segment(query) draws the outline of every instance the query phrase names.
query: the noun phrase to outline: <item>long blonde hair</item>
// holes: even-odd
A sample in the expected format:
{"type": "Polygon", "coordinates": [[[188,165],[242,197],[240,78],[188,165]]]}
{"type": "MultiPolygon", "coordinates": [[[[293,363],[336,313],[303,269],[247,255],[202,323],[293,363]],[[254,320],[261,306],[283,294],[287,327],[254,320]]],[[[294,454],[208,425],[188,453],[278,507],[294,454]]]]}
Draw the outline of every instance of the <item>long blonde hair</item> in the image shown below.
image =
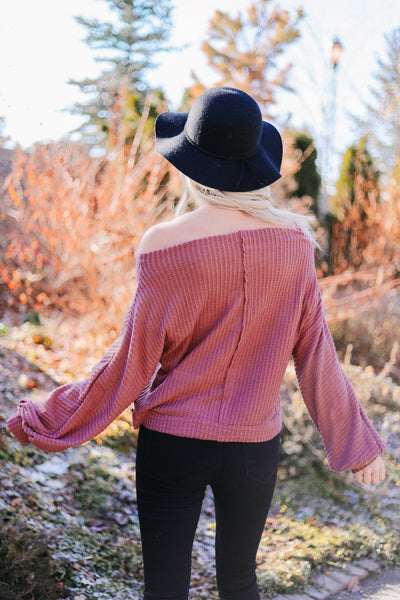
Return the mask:
{"type": "Polygon", "coordinates": [[[295,213],[288,209],[277,208],[273,203],[269,187],[265,187],[258,190],[246,192],[227,192],[211,188],[197,183],[186,176],[182,175],[183,191],[182,196],[175,209],[175,217],[182,215],[190,204],[194,203],[197,207],[206,204],[236,210],[240,210],[276,226],[287,227],[291,227],[296,226],[312,240],[313,244],[319,247],[318,241],[314,238],[312,223],[315,219],[312,215],[306,214],[306,215],[295,213]]]}

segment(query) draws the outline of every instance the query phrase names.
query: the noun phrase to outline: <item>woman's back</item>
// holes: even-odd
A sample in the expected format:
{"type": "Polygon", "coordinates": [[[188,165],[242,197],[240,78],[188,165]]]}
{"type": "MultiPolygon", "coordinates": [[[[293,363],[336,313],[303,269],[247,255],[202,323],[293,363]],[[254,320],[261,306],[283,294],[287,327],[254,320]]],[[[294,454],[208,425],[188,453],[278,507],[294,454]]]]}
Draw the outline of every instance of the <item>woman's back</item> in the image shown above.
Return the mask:
{"type": "Polygon", "coordinates": [[[135,427],[143,423],[162,432],[191,436],[195,427],[196,437],[226,441],[258,441],[272,438],[280,428],[279,390],[283,376],[297,338],[303,300],[314,278],[313,250],[311,242],[300,230],[292,228],[258,227],[242,228],[246,224],[242,219],[234,232],[221,233],[221,228],[195,228],[196,237],[189,240],[170,236],[168,245],[138,254],[138,284],[146,298],[145,312],[147,325],[163,324],[163,348],[161,366],[154,378],[148,394],[137,400],[135,407],[135,427]]]}

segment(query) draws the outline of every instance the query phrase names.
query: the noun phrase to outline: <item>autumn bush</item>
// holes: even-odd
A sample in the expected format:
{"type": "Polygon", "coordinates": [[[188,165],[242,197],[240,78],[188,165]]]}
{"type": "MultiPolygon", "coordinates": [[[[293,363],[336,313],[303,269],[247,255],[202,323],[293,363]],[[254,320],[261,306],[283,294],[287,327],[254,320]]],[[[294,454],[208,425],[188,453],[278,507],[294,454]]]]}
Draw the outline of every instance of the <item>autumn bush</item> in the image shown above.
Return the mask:
{"type": "MultiPolygon", "coordinates": [[[[158,219],[169,217],[180,190],[178,173],[154,152],[152,135],[147,126],[149,113],[145,111],[132,143],[127,147],[123,130],[114,139],[112,151],[101,157],[92,156],[88,147],[63,141],[51,144],[37,144],[32,151],[19,151],[1,200],[5,207],[0,220],[0,276],[8,287],[11,303],[29,310],[55,309],[64,315],[77,315],[84,330],[105,330],[105,346],[115,336],[135,290],[135,250],[144,231],[158,219]]],[[[400,337],[398,322],[400,271],[400,190],[396,173],[389,183],[384,196],[364,164],[360,167],[356,158],[352,196],[342,196],[336,221],[331,228],[328,251],[317,266],[329,323],[340,351],[345,352],[351,342],[353,361],[363,365],[372,364],[378,370],[391,360],[395,377],[400,367],[400,356],[393,359],[394,343],[400,337]],[[324,277],[329,269],[332,275],[324,277]]],[[[303,212],[309,209],[313,199],[293,197],[294,177],[307,153],[295,152],[289,133],[285,138],[282,180],[272,188],[276,203],[289,203],[294,210],[303,212]]],[[[324,245],[324,230],[319,226],[317,234],[324,245]]]]}
{"type": "Polygon", "coordinates": [[[400,259],[398,251],[398,246],[400,239],[400,229],[399,220],[400,214],[398,186],[394,178],[389,183],[386,194],[382,193],[372,167],[362,161],[362,156],[356,153],[353,167],[354,171],[353,179],[349,188],[342,191],[336,218],[332,226],[330,236],[329,262],[332,274],[340,274],[347,270],[355,270],[372,266],[391,265],[400,271],[400,259]]]}
{"type": "Polygon", "coordinates": [[[174,175],[165,162],[149,148],[150,143],[135,143],[127,150],[125,146],[115,147],[112,154],[101,157],[92,157],[87,147],[76,144],[61,142],[52,144],[37,144],[31,152],[18,152],[13,169],[7,180],[7,189],[2,200],[6,207],[3,218],[8,224],[0,243],[0,274],[10,290],[12,301],[37,310],[47,306],[81,316],[90,313],[94,323],[116,323],[125,313],[135,288],[134,267],[134,254],[142,234],[157,218],[170,212],[174,198],[174,175]]]}

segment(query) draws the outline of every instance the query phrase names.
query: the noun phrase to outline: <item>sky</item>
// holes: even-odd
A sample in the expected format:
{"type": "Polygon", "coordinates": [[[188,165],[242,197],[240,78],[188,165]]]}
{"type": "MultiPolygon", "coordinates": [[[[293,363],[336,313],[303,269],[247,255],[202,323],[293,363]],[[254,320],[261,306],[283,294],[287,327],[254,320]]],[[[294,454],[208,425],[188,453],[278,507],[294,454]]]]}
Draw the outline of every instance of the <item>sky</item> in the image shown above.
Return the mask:
{"type": "MultiPolygon", "coordinates": [[[[97,75],[102,67],[94,61],[95,54],[83,41],[85,30],[74,21],[74,14],[108,20],[107,4],[102,0],[70,0],[66,2],[51,0],[0,0],[0,115],[6,119],[2,134],[26,148],[35,142],[59,139],[81,123],[81,119],[65,110],[79,99],[77,88],[66,83],[70,79],[80,79],[97,75]]],[[[335,151],[342,151],[355,140],[350,113],[362,114],[364,101],[369,99],[369,88],[373,82],[372,75],[376,70],[376,58],[385,54],[384,35],[400,25],[400,0],[302,0],[276,0],[279,7],[292,11],[302,5],[306,15],[301,26],[301,40],[290,47],[285,57],[293,64],[290,81],[296,89],[296,94],[281,93],[274,115],[278,124],[291,123],[299,128],[306,128],[312,133],[332,130],[332,123],[328,123],[326,108],[332,97],[332,83],[335,76],[336,101],[334,140],[335,151]],[[338,69],[333,73],[329,60],[332,41],[338,35],[344,50],[338,69]]],[[[216,9],[235,15],[250,5],[250,0],[174,0],[174,24],[171,41],[175,46],[185,46],[183,50],[159,55],[159,67],[148,77],[151,85],[164,87],[172,110],[178,107],[184,90],[190,83],[193,69],[206,86],[215,83],[215,77],[208,67],[200,46],[206,35],[209,21],[216,9]]]]}

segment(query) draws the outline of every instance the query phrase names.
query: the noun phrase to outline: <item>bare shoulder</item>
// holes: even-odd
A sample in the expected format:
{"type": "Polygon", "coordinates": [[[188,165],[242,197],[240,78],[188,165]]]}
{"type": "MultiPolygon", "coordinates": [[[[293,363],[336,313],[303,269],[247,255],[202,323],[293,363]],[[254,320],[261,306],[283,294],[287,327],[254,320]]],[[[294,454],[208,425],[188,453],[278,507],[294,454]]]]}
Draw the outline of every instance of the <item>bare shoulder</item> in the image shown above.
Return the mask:
{"type": "Polygon", "coordinates": [[[160,249],[185,241],[185,237],[188,233],[187,227],[189,224],[185,214],[183,217],[179,217],[172,220],[160,223],[153,226],[143,235],[138,252],[142,253],[160,249]]]}
{"type": "Polygon", "coordinates": [[[140,243],[138,252],[140,253],[147,252],[159,249],[163,247],[168,244],[168,222],[164,223],[160,223],[151,227],[151,228],[146,231],[142,238],[140,243]]]}

